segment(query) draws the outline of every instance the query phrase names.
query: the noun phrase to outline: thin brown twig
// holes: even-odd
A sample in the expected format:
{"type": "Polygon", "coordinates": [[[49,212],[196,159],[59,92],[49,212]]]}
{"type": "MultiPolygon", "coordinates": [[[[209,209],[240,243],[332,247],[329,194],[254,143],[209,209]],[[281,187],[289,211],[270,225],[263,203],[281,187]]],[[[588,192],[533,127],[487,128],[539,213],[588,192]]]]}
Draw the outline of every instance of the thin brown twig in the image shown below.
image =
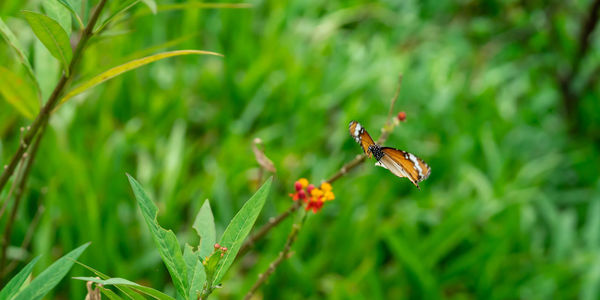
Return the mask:
{"type": "Polygon", "coordinates": [[[300,230],[306,219],[307,214],[304,214],[301,221],[297,224],[294,224],[283,249],[278,256],[274,261],[270,263],[269,267],[263,273],[259,274],[257,280],[245,296],[244,299],[246,300],[250,299],[257,289],[261,286],[283,261],[289,257],[288,253],[290,252],[292,244],[294,243],[297,237],[300,230]]]}
{"type": "Polygon", "coordinates": [[[81,59],[83,50],[93,33],[93,29],[107,0],[101,0],[91,16],[87,25],[83,31],[81,37],[73,54],[72,59],[68,67],[69,71],[63,73],[48,100],[38,114],[20,143],[15,153],[11,159],[8,165],[6,165],[0,177],[0,191],[3,190],[8,180],[13,174],[16,167],[20,159],[27,150],[30,144],[42,126],[48,122],[49,116],[54,108],[59,102],[60,97],[65,87],[72,77],[73,71],[81,59]]]}

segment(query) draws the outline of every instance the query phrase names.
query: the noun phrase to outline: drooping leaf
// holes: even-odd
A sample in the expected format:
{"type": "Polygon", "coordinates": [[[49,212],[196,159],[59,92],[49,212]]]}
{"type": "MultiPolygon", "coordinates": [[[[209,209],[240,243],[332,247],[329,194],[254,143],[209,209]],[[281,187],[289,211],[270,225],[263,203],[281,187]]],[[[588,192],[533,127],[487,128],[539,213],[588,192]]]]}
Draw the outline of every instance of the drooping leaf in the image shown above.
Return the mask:
{"type": "Polygon", "coordinates": [[[206,200],[198,213],[194,222],[193,227],[197,233],[200,237],[199,252],[200,257],[204,258],[211,254],[213,250],[214,245],[216,241],[216,233],[213,214],[208,200],[206,200]]]}
{"type": "Polygon", "coordinates": [[[3,38],[15,52],[20,62],[24,66],[31,81],[35,84],[37,97],[38,97],[38,102],[42,103],[41,102],[40,86],[35,75],[31,64],[27,58],[27,56],[20,45],[17,39],[14,35],[10,29],[4,22],[0,17],[0,34],[3,38]]]}
{"type": "Polygon", "coordinates": [[[222,236],[220,243],[221,246],[229,248],[220,262],[217,268],[212,285],[218,284],[232,264],[245,238],[249,233],[263,207],[270,190],[272,182],[272,177],[270,177],[252,197],[247,201],[230,222],[222,236]]]}
{"type": "Polygon", "coordinates": [[[156,206],[147,195],[139,183],[134,178],[127,174],[131,187],[138,202],[140,209],[160,254],[170,274],[176,289],[179,294],[186,299],[188,298],[188,283],[186,267],[179,244],[175,235],[172,230],[166,230],[159,225],[157,221],[157,216],[158,210],[156,206]]]}
{"type": "Polygon", "coordinates": [[[39,110],[39,103],[35,94],[35,92],[27,81],[19,75],[4,67],[0,66],[0,90],[0,95],[11,105],[24,116],[27,118],[32,119],[39,110]]]}
{"type": "Polygon", "coordinates": [[[74,277],[73,279],[86,281],[90,281],[101,284],[105,286],[111,285],[118,286],[126,286],[139,291],[143,293],[156,299],[163,300],[174,300],[175,298],[169,296],[161,292],[149,287],[141,285],[123,278],[112,278],[104,280],[93,277],[74,277]]]}
{"type": "Polygon", "coordinates": [[[37,256],[30,262],[17,274],[8,282],[0,292],[0,300],[7,300],[12,298],[19,290],[28,277],[31,273],[33,268],[37,262],[40,256],[37,256]]]}
{"type": "Polygon", "coordinates": [[[195,50],[179,50],[175,51],[165,52],[134,60],[108,70],[94,77],[71,90],[60,100],[62,104],[71,98],[101,83],[117,76],[128,71],[138,68],[149,63],[170,57],[184,55],[196,54],[201,55],[207,55],[224,56],[221,54],[207,51],[195,50]]]}
{"type": "Polygon", "coordinates": [[[13,300],[34,300],[41,299],[52,289],[56,286],[69,271],[73,265],[75,260],[77,259],[90,244],[89,242],[73,250],[56,261],[36,277],[33,281],[17,294],[13,300]]]}
{"type": "MultiPolygon", "coordinates": [[[[125,294],[130,298],[136,300],[142,300],[146,299],[143,296],[136,292],[125,286],[116,286],[119,290],[125,294]]],[[[78,261],[74,261],[76,263],[92,272],[101,279],[110,279],[111,277],[89,266],[78,261]]]]}
{"type": "Polygon", "coordinates": [[[57,58],[62,64],[66,74],[69,75],[69,65],[72,58],[72,51],[68,35],[61,26],[61,25],[49,17],[32,11],[22,11],[25,18],[30,25],[33,31],[38,38],[55,58],[57,58]]]}

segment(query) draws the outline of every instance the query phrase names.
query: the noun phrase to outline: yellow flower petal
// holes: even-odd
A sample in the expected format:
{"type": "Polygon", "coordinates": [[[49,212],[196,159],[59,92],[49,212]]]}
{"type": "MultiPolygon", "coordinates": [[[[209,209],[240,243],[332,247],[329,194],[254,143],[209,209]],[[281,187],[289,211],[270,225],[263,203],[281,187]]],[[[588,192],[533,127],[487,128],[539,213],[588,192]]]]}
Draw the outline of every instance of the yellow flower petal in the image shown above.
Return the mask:
{"type": "Polygon", "coordinates": [[[309,183],[307,179],[305,178],[301,178],[297,181],[301,184],[302,188],[306,188],[307,187],[309,183]]]}
{"type": "Polygon", "coordinates": [[[324,197],[326,201],[330,200],[334,200],[335,198],[335,196],[333,192],[329,191],[327,191],[326,193],[325,191],[324,197]]]}
{"type": "Polygon", "coordinates": [[[319,197],[323,195],[323,191],[318,188],[314,188],[311,192],[311,196],[314,197],[319,197]]]}
{"type": "Polygon", "coordinates": [[[332,185],[327,182],[323,182],[320,187],[323,191],[327,192],[332,190],[332,185]]]}

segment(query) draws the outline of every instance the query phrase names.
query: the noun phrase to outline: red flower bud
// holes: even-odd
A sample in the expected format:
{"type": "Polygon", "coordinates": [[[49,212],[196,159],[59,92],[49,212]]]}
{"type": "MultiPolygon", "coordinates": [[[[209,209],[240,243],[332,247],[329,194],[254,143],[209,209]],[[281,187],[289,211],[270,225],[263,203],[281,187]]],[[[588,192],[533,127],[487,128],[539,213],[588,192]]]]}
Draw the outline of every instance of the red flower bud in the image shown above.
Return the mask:
{"type": "Polygon", "coordinates": [[[219,249],[221,247],[217,242],[214,246],[215,249],[219,249]]]}
{"type": "Polygon", "coordinates": [[[403,111],[402,111],[398,113],[397,117],[399,121],[405,121],[406,119],[406,113],[403,111]]]}
{"type": "Polygon", "coordinates": [[[295,184],[295,189],[297,192],[301,190],[302,190],[302,184],[298,181],[296,181],[295,184]]]}
{"type": "Polygon", "coordinates": [[[307,192],[310,196],[312,190],[316,187],[312,184],[309,184],[307,188],[307,192]]]}
{"type": "Polygon", "coordinates": [[[224,253],[225,252],[229,249],[226,247],[221,247],[221,249],[224,253]]]}
{"type": "Polygon", "coordinates": [[[300,190],[299,192],[298,190],[298,198],[300,199],[304,199],[306,198],[306,194],[304,190],[300,190]]]}

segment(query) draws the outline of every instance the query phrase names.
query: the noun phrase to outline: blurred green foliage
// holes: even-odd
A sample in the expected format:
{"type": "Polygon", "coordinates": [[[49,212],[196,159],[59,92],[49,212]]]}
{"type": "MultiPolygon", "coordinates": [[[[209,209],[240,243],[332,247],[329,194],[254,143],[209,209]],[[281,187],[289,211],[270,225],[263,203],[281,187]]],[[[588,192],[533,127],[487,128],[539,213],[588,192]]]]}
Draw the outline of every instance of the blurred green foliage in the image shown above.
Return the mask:
{"type": "MultiPolygon", "coordinates": [[[[600,185],[597,174],[600,165],[599,30],[584,33],[595,0],[566,1],[350,1],[296,0],[292,1],[250,1],[254,7],[243,9],[182,9],[152,13],[139,3],[131,14],[92,43],[82,60],[79,82],[119,64],[163,50],[197,49],[221,52],[226,57],[186,56],[160,61],[115,78],[67,102],[55,112],[33,168],[29,188],[12,235],[10,257],[23,260],[19,268],[36,255],[43,254],[35,269],[37,274],[57,258],[87,241],[93,242],[80,259],[101,272],[175,293],[130,191],[124,172],[134,175],[159,205],[161,225],[178,233],[180,242],[194,240],[193,221],[205,198],[211,199],[219,236],[230,219],[257,188],[258,167],[251,149],[252,139],[260,137],[277,170],[272,192],[256,224],[260,224],[289,207],[293,181],[303,176],[316,183],[328,177],[361,151],[346,131],[349,120],[357,119],[376,137],[385,120],[399,74],[404,75],[397,110],[407,111],[407,121],[394,131],[386,144],[417,154],[431,165],[432,175],[419,189],[368,162],[334,184],[336,199],[308,219],[294,247],[295,255],[282,264],[260,292],[267,299],[440,299],[555,299],[600,297],[600,185]],[[28,250],[18,249],[40,204],[46,207],[28,250]]],[[[19,10],[45,11],[40,1],[0,1],[0,15],[25,47],[46,100],[58,79],[60,66],[29,29],[19,10]]],[[[282,248],[292,220],[287,220],[233,267],[215,296],[224,299],[239,299],[282,248]]],[[[4,100],[0,102],[0,159],[4,165],[17,147],[21,127],[31,122],[4,100]]],[[[84,282],[65,279],[54,292],[56,298],[84,298],[84,282]]],[[[27,78],[26,72],[7,43],[0,43],[0,65],[27,78]]],[[[109,1],[105,17],[118,10],[121,1],[109,1]]],[[[90,272],[76,266],[71,276],[90,276],[90,272]]]]}

